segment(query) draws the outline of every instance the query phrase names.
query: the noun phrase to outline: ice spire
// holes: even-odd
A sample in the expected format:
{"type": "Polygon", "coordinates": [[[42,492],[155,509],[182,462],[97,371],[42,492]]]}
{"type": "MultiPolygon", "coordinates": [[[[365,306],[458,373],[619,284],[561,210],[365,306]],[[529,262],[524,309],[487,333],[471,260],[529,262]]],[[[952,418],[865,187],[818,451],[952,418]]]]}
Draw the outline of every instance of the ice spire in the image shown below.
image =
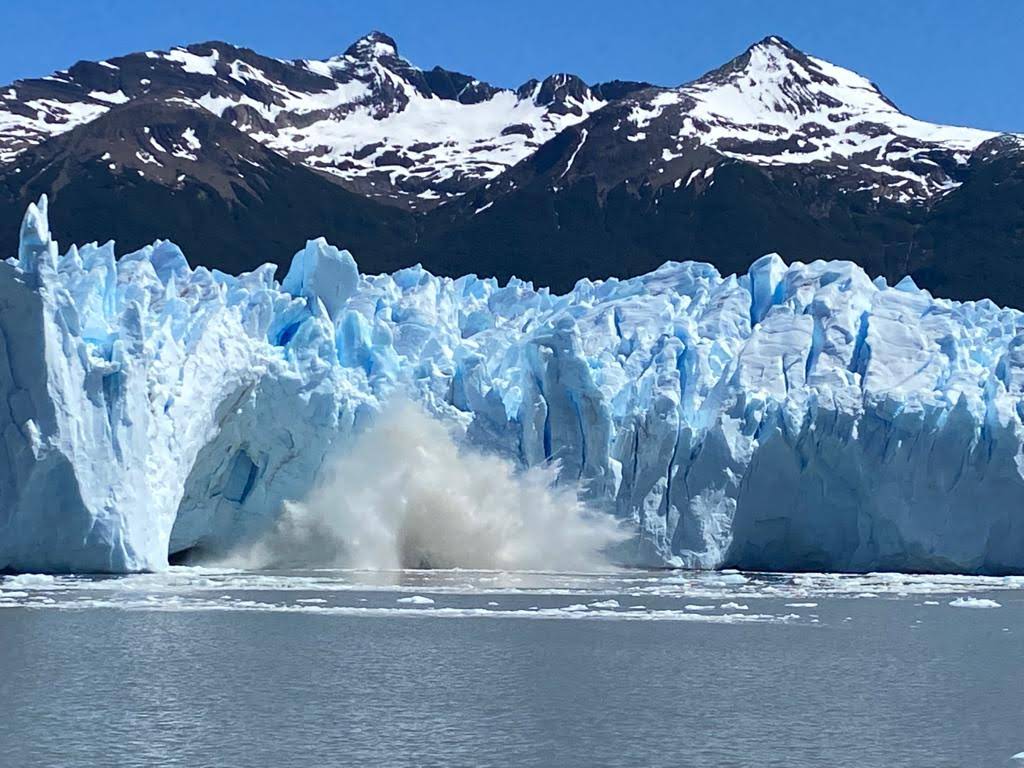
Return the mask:
{"type": "Polygon", "coordinates": [[[57,244],[51,238],[48,220],[48,197],[43,193],[37,203],[30,204],[24,216],[20,232],[19,253],[19,265],[24,273],[38,273],[41,262],[55,267],[57,256],[57,244]]]}

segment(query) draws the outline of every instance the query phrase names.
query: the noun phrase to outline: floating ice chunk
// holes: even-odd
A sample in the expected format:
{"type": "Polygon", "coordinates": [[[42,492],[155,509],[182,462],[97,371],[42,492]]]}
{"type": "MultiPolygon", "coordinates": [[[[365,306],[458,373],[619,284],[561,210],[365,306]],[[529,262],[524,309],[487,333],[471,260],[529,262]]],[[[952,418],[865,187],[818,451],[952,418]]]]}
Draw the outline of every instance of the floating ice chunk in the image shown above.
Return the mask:
{"type": "Polygon", "coordinates": [[[1002,607],[1000,603],[992,599],[968,597],[961,597],[950,601],[949,605],[953,607],[964,608],[976,608],[980,609],[991,608],[998,608],[1002,607]]]}
{"type": "Polygon", "coordinates": [[[395,602],[402,604],[425,605],[434,605],[435,601],[431,598],[419,595],[414,595],[408,597],[398,598],[395,602]]]}
{"type": "Polygon", "coordinates": [[[749,579],[745,576],[734,571],[732,572],[723,572],[715,576],[715,581],[722,584],[734,585],[746,583],[749,579]]]}
{"type": "Polygon", "coordinates": [[[8,588],[12,587],[19,588],[44,588],[56,586],[57,582],[55,577],[47,574],[24,573],[5,577],[0,577],[0,587],[8,588]]]}

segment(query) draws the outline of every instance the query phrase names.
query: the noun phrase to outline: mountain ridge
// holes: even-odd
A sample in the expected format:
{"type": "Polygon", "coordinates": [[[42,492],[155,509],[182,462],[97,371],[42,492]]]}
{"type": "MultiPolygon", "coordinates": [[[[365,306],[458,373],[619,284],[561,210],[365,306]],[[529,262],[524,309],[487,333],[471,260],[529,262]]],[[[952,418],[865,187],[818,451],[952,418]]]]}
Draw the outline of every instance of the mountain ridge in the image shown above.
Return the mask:
{"type": "Polygon", "coordinates": [[[637,276],[668,260],[707,259],[726,271],[740,271],[766,252],[777,251],[790,261],[844,257],[889,280],[910,272],[921,285],[955,298],[991,297],[1001,303],[1024,305],[1024,280],[1016,273],[1024,252],[1021,136],[927,123],[904,114],[870,79],[807,54],[777,35],[766,36],[720,67],[675,87],[620,81],[589,85],[572,74],[554,74],[510,90],[440,66],[424,71],[403,58],[393,37],[372,31],[331,59],[282,61],[218,41],[79,63],[46,79],[24,80],[0,89],[0,233],[14,229],[26,204],[43,191],[65,198],[55,210],[94,213],[60,224],[75,240],[99,230],[140,246],[141,232],[118,215],[117,200],[141,185],[162,208],[146,219],[151,237],[171,237],[213,266],[236,271],[269,260],[281,263],[306,237],[323,234],[353,249],[363,268],[376,272],[420,261],[435,272],[518,276],[565,291],[580,277],[637,276]],[[248,141],[234,153],[197,153],[189,149],[189,125],[224,123],[248,141]],[[70,162],[76,135],[97,122],[122,136],[132,151],[112,149],[114,168],[102,169],[98,144],[70,162]],[[143,109],[130,109],[132,102],[160,102],[177,133],[152,141],[143,109]],[[220,214],[186,225],[199,194],[220,214]],[[261,193],[248,188],[247,174],[263,185],[261,193]],[[271,236],[264,222],[276,221],[280,236],[271,236]]]}

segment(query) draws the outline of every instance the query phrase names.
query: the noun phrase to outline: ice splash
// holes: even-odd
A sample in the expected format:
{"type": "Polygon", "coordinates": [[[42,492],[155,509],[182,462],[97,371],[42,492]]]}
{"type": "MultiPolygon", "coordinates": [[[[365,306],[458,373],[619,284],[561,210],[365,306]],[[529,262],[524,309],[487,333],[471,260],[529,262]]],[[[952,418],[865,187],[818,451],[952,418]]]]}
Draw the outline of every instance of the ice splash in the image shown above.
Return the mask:
{"type": "Polygon", "coordinates": [[[407,400],[394,401],[370,428],[328,468],[324,480],[305,501],[287,503],[275,528],[243,557],[246,566],[261,568],[317,566],[369,569],[432,568],[586,570],[607,568],[606,548],[629,537],[611,516],[591,512],[579,501],[576,488],[554,484],[555,468],[533,468],[520,472],[507,460],[458,445],[444,425],[407,400]]]}

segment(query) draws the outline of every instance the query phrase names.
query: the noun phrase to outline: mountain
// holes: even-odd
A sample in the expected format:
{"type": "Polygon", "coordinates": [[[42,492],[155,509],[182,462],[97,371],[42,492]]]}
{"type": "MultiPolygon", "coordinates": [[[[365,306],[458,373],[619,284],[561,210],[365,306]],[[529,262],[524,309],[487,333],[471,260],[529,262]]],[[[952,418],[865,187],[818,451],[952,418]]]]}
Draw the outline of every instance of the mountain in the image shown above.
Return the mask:
{"type": "Polygon", "coordinates": [[[1024,303],[1024,185],[1024,144],[1019,137],[925,123],[901,114],[873,83],[801,52],[772,36],[723,67],[679,88],[647,88],[625,96],[563,133],[497,180],[432,213],[418,247],[421,260],[451,274],[476,269],[482,255],[500,278],[516,273],[567,289],[579,276],[638,275],[668,260],[708,260],[725,271],[742,271],[765,252],[780,252],[787,260],[848,259],[893,282],[910,273],[924,286],[964,300],[988,296],[1002,303],[1024,303]]]}
{"type": "Polygon", "coordinates": [[[173,235],[173,241],[208,265],[232,272],[255,269],[272,253],[292,253],[316,232],[352,248],[383,268],[402,266],[388,261],[388,255],[401,249],[414,235],[413,221],[401,210],[383,207],[346,189],[305,166],[291,162],[200,107],[144,97],[113,107],[95,120],[19,153],[15,173],[0,174],[0,238],[17,238],[19,209],[44,192],[62,204],[54,212],[53,225],[71,232],[76,243],[113,238],[121,249],[133,250],[154,241],[154,232],[173,235]]]}
{"type": "MultiPolygon", "coordinates": [[[[425,72],[399,56],[395,40],[377,31],[358,40],[342,54],[324,61],[304,60],[284,62],[220,42],[203,43],[165,52],[147,51],[96,63],[83,62],[47,78],[15,82],[0,99],[0,163],[15,160],[26,148],[91,121],[116,105],[144,97],[204,108],[288,159],[334,176],[344,187],[381,202],[422,211],[500,174],[566,127],[578,122],[607,103],[577,77],[563,74],[526,82],[516,90],[497,88],[472,77],[437,67],[425,72]]],[[[607,92],[618,94],[643,84],[606,84],[607,92]]]]}
{"type": "Polygon", "coordinates": [[[375,31],[328,60],[281,61],[218,41],[79,64],[46,78],[21,81],[0,89],[0,236],[15,231],[24,206],[42,192],[51,192],[64,235],[78,241],[111,234],[131,248],[159,236],[176,240],[203,263],[231,271],[288,257],[308,237],[321,234],[353,250],[366,270],[383,271],[418,262],[441,274],[517,275],[565,292],[581,277],[634,276],[670,260],[708,260],[726,272],[741,272],[765,252],[779,252],[787,261],[842,257],[893,283],[906,274],[939,295],[1024,306],[1024,141],[1021,136],[925,123],[903,113],[870,80],[800,51],[777,36],[765,38],[722,67],[677,88],[619,81],[588,85],[576,76],[558,73],[508,90],[440,67],[422,71],[400,56],[394,39],[375,31]],[[226,137],[195,152],[186,137],[202,133],[226,137]]]}

